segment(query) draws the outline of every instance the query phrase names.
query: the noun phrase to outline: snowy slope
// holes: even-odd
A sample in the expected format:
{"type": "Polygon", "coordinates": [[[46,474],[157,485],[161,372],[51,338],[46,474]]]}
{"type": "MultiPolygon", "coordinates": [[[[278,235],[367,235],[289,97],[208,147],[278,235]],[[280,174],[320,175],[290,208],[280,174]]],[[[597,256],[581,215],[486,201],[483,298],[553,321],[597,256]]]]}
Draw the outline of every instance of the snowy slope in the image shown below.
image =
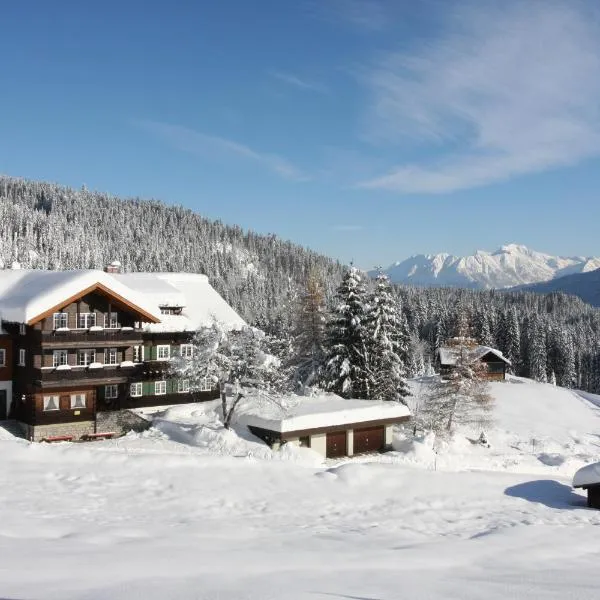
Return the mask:
{"type": "Polygon", "coordinates": [[[482,289],[505,288],[546,281],[569,274],[587,272],[600,268],[600,258],[578,257],[557,257],[533,251],[521,245],[510,244],[501,248],[495,252],[478,251],[472,256],[458,257],[447,254],[427,255],[417,255],[391,265],[386,271],[392,282],[426,286],[450,286],[482,289]]]}
{"type": "Polygon", "coordinates": [[[490,449],[470,444],[462,431],[454,444],[436,448],[436,462],[428,463],[426,442],[419,448],[408,448],[399,429],[396,444],[404,451],[340,461],[323,461],[308,449],[290,448],[274,453],[242,429],[224,434],[217,426],[218,403],[145,410],[156,426],[147,432],[90,444],[32,444],[7,438],[0,439],[0,597],[39,600],[161,599],[193,600],[313,600],[339,598],[430,600],[532,600],[588,600],[597,594],[598,534],[600,511],[586,510],[584,494],[571,490],[571,469],[599,452],[597,408],[575,393],[523,380],[492,386],[498,405],[496,425],[489,433],[490,449]],[[567,460],[557,466],[538,459],[552,448],[567,460]],[[532,435],[541,442],[533,453],[527,446],[532,435]]]}

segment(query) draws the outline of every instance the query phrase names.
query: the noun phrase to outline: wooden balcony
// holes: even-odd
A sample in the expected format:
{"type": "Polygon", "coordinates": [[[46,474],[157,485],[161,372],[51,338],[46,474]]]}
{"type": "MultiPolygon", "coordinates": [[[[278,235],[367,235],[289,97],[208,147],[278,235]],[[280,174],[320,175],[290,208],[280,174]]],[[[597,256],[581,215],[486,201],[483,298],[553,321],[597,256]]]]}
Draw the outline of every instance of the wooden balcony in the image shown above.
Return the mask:
{"type": "Polygon", "coordinates": [[[134,363],[133,366],[105,365],[100,368],[92,368],[81,366],[73,366],[69,369],[33,369],[33,379],[39,381],[43,388],[50,387],[66,386],[70,387],[81,384],[94,385],[106,385],[116,383],[124,383],[134,380],[139,380],[143,372],[142,367],[143,363],[134,363]]]}
{"type": "Polygon", "coordinates": [[[77,330],[42,332],[35,332],[37,340],[44,348],[57,348],[61,347],[80,348],[110,346],[126,346],[139,345],[143,344],[143,337],[141,329],[104,329],[96,331],[82,330],[77,330]]]}

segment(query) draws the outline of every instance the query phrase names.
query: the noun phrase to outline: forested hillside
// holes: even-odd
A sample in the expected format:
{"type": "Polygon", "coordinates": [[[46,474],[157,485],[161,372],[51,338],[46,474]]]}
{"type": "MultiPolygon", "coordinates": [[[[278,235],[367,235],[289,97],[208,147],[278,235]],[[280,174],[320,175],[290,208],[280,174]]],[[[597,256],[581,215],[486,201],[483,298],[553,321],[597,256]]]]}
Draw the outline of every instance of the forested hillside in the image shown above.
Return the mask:
{"type": "MultiPolygon", "coordinates": [[[[16,260],[24,267],[53,269],[102,268],[112,260],[120,260],[125,270],[202,272],[247,321],[281,337],[291,337],[297,309],[296,298],[301,295],[309,272],[316,272],[323,285],[325,301],[329,304],[344,272],[341,264],[314,252],[271,235],[260,235],[204,218],[188,209],[140,199],[120,199],[106,194],[0,176],[0,267],[6,267],[16,260]]],[[[543,295],[526,292],[477,291],[448,288],[397,287],[396,292],[411,341],[408,353],[407,376],[420,373],[433,358],[436,348],[447,338],[453,336],[466,321],[472,332],[481,342],[501,349],[513,363],[517,374],[596,392],[600,391],[600,311],[573,297],[555,293],[543,295]]]]}
{"type": "Polygon", "coordinates": [[[294,295],[297,283],[304,281],[308,272],[314,267],[322,274],[328,295],[341,279],[342,266],[333,260],[272,235],[261,235],[205,218],[186,208],[137,199],[122,199],[106,194],[52,184],[0,176],[0,268],[7,267],[17,260],[25,268],[64,269],[87,268],[101,269],[113,260],[120,260],[126,271],[177,271],[206,273],[213,285],[240,313],[248,322],[262,325],[285,317],[286,309],[294,295]]]}

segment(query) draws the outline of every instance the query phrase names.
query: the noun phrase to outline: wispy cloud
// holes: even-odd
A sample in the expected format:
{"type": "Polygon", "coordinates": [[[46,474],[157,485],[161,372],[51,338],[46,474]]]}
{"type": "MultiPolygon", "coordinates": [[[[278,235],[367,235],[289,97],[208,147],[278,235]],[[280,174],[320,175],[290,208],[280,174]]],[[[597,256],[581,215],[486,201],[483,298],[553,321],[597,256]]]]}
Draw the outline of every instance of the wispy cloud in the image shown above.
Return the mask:
{"type": "Polygon", "coordinates": [[[389,19],[384,3],[377,0],[318,0],[315,4],[316,9],[315,11],[320,17],[329,21],[341,22],[363,31],[370,32],[376,32],[382,30],[388,25],[389,19]]]}
{"type": "Polygon", "coordinates": [[[309,91],[326,94],[329,90],[323,84],[301,78],[294,74],[277,71],[271,71],[270,75],[275,78],[284,83],[291,86],[304,91],[309,91]]]}
{"type": "Polygon", "coordinates": [[[224,138],[205,134],[183,126],[153,121],[145,120],[141,121],[134,121],[135,125],[153,134],[165,142],[179,150],[193,154],[208,156],[213,156],[215,152],[221,152],[233,156],[252,161],[284,178],[296,181],[305,181],[309,179],[301,170],[284,158],[274,154],[260,152],[238,142],[224,138]]]}
{"type": "Polygon", "coordinates": [[[407,146],[428,150],[436,158],[409,164],[399,164],[384,175],[362,182],[360,187],[386,189],[404,193],[443,193],[502,181],[516,176],[574,164],[600,153],[600,24],[597,7],[588,2],[529,1],[473,4],[451,17],[449,28],[441,38],[424,44],[412,54],[388,54],[366,76],[373,100],[368,126],[372,141],[390,144],[406,155],[407,146]]]}

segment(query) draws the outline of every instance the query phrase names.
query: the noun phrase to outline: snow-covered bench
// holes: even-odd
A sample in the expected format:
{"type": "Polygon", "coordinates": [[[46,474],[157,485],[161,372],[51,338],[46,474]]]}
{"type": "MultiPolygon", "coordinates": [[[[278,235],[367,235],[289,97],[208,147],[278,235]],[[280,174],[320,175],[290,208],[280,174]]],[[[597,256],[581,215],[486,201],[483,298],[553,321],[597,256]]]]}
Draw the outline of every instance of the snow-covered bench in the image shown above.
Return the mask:
{"type": "Polygon", "coordinates": [[[593,508],[600,509],[600,462],[587,465],[576,472],[573,481],[573,487],[587,490],[588,498],[588,507],[593,508]]]}

